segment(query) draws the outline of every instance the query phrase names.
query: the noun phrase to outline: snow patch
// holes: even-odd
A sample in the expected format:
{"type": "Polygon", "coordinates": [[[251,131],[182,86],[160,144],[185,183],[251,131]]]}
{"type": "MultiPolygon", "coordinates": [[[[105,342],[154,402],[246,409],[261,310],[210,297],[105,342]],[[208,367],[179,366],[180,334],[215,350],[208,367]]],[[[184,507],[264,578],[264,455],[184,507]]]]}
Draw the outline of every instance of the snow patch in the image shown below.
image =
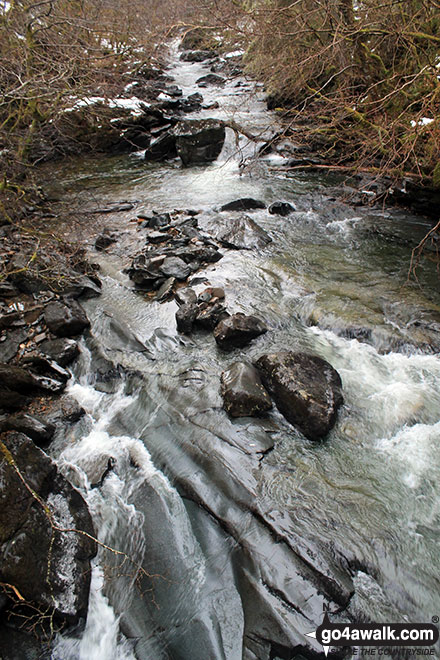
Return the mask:
{"type": "Polygon", "coordinates": [[[241,49],[238,49],[238,50],[230,52],[224,55],[225,58],[231,58],[240,56],[244,55],[245,51],[241,49]]]}
{"type": "Polygon", "coordinates": [[[434,122],[434,119],[432,118],[428,118],[424,117],[417,121],[413,120],[411,121],[411,125],[412,127],[421,126],[426,126],[434,122]]]}
{"type": "Polygon", "coordinates": [[[110,108],[124,109],[129,110],[132,116],[140,116],[146,108],[150,107],[150,104],[140,100],[136,97],[132,97],[127,99],[107,99],[103,97],[87,97],[83,99],[78,99],[71,107],[66,109],[65,112],[71,112],[79,109],[83,107],[91,107],[98,104],[102,104],[107,106],[110,108]]]}

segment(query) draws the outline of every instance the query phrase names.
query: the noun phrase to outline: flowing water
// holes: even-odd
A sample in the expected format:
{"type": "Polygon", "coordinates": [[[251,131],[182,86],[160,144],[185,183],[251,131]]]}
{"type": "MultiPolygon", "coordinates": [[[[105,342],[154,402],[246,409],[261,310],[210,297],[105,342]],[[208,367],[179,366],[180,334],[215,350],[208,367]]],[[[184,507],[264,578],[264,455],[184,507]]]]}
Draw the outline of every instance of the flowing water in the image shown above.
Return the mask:
{"type": "MultiPolygon", "coordinates": [[[[257,145],[230,132],[219,160],[209,166],[183,169],[176,163],[146,165],[138,154],[61,164],[56,174],[65,201],[91,206],[126,199],[159,211],[192,208],[207,211],[239,197],[254,197],[269,203],[280,199],[293,203],[298,210],[285,218],[259,210],[251,215],[274,239],[263,251],[224,251],[224,258],[197,275],[225,288],[229,312],[253,313],[266,320],[270,331],[247,347],[226,355],[218,351],[212,334],[178,335],[175,325],[176,302],[159,304],[134,291],[123,269],[144,240],[126,213],[108,218],[112,229],[118,228],[120,242],[107,256],[90,251],[101,267],[102,295],[83,304],[93,325],[69,389],[88,413],[71,438],[58,438],[53,450],[56,461],[89,503],[100,541],[123,555],[101,548],[94,564],[88,619],[84,632],[58,638],[53,658],[66,660],[179,659],[183,660],[321,657],[322,648],[304,635],[318,627],[327,604],[342,621],[363,617],[381,621],[429,621],[440,612],[439,580],[440,376],[440,304],[435,273],[427,267],[421,275],[421,287],[405,284],[411,248],[430,227],[427,220],[392,208],[352,207],[349,186],[336,176],[298,172],[293,175],[276,170],[282,156],[253,159],[257,145]],[[220,406],[219,377],[227,365],[243,357],[251,361],[266,352],[288,349],[309,351],[327,359],[342,376],[345,402],[334,429],[323,443],[308,442],[275,411],[266,419],[229,419],[220,406]],[[95,488],[111,456],[117,463],[100,488],[95,488]],[[136,564],[145,570],[136,581],[136,564]]],[[[202,89],[206,102],[219,101],[219,110],[203,111],[201,116],[233,119],[263,138],[273,133],[276,119],[266,111],[258,86],[234,79],[223,88],[202,89]]],[[[207,71],[203,64],[180,63],[175,55],[169,72],[186,95],[196,91],[195,80],[207,71]]]]}

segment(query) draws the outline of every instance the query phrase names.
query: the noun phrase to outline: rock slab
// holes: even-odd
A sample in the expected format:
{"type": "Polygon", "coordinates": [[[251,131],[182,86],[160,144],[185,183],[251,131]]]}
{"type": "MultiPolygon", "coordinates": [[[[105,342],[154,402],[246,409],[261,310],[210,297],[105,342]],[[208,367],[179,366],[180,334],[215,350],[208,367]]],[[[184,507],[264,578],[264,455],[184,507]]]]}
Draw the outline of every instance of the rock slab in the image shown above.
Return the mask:
{"type": "Polygon", "coordinates": [[[279,410],[288,421],[295,426],[310,440],[318,440],[326,436],[333,427],[336,421],[338,408],[343,404],[342,383],[339,374],[327,361],[317,356],[304,353],[284,352],[262,355],[257,362],[256,366],[261,374],[263,383],[271,394],[279,410]]]}
{"type": "Polygon", "coordinates": [[[41,608],[54,611],[57,616],[71,622],[86,615],[90,583],[90,559],[96,555],[96,543],[86,535],[94,536],[93,524],[86,504],[81,496],[58,471],[54,462],[30,440],[17,433],[8,433],[0,444],[0,478],[4,486],[0,493],[0,581],[13,585],[26,601],[35,603],[41,608]],[[85,534],[61,532],[57,528],[82,530],[85,534]],[[16,467],[23,478],[35,495],[28,490],[18,475],[16,467]]]}

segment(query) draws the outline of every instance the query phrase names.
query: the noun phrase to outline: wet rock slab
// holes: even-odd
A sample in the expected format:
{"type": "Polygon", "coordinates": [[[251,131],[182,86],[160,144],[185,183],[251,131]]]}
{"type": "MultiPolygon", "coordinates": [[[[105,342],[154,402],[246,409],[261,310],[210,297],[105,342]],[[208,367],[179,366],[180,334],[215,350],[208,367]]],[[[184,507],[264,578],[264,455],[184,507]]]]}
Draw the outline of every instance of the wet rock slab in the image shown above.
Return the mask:
{"type": "Polygon", "coordinates": [[[66,481],[50,458],[23,435],[11,432],[3,436],[0,459],[0,476],[5,486],[1,491],[0,524],[0,580],[14,585],[25,599],[51,611],[55,611],[57,616],[72,622],[87,613],[90,579],[90,560],[96,553],[96,543],[83,534],[62,532],[55,529],[78,529],[94,537],[94,528],[86,505],[80,494],[66,481]],[[17,467],[31,491],[27,489],[14,468],[11,459],[17,467]]]}
{"type": "Polygon", "coordinates": [[[303,353],[281,352],[261,356],[256,363],[264,384],[272,396],[279,410],[290,423],[299,428],[306,437],[311,440],[318,440],[326,436],[333,427],[336,421],[338,408],[343,404],[342,384],[339,374],[328,362],[317,356],[303,353]]]}

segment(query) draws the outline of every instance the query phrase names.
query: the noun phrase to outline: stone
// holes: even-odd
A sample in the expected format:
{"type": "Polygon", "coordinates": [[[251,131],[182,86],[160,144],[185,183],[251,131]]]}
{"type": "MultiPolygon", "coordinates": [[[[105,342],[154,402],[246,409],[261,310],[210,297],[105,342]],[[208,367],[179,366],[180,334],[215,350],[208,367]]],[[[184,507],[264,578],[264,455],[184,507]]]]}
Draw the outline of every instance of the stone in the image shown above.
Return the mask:
{"type": "MultiPolygon", "coordinates": [[[[195,104],[199,104],[203,103],[203,96],[199,92],[195,92],[194,94],[188,95],[187,100],[191,103],[195,104]]],[[[197,212],[194,213],[197,214],[197,212]]],[[[190,215],[189,211],[188,212],[190,215]]]]}
{"type": "Polygon", "coordinates": [[[271,242],[270,236],[251,218],[245,214],[240,214],[233,217],[227,218],[219,214],[214,215],[207,215],[200,219],[199,226],[221,243],[227,247],[234,249],[261,249],[271,242]]]}
{"type": "Polygon", "coordinates": [[[177,280],[173,277],[170,277],[162,284],[157,293],[156,298],[157,302],[163,302],[169,298],[173,292],[173,288],[177,280]]]}
{"type": "Polygon", "coordinates": [[[258,371],[250,364],[243,362],[236,362],[221,374],[221,394],[223,398],[223,406],[227,413],[233,417],[254,416],[259,416],[272,409],[272,402],[268,393],[262,383],[258,371]]]}
{"type": "Polygon", "coordinates": [[[179,307],[176,313],[176,318],[177,330],[182,333],[188,334],[192,331],[195,320],[198,312],[198,308],[196,304],[192,303],[185,303],[179,307]]]}
{"type": "Polygon", "coordinates": [[[77,422],[81,417],[85,415],[85,411],[76,400],[71,397],[67,396],[62,398],[61,405],[61,411],[62,419],[67,422],[72,424],[77,422]]]}
{"type": "Polygon", "coordinates": [[[172,84],[171,85],[167,85],[164,90],[166,94],[170,96],[177,97],[181,97],[182,95],[182,89],[177,86],[178,85],[172,84]]]}
{"type": "Polygon", "coordinates": [[[212,304],[203,303],[198,305],[199,310],[196,317],[196,324],[206,329],[213,330],[220,321],[229,317],[224,305],[218,302],[212,304]]]}
{"type": "Polygon", "coordinates": [[[160,267],[160,270],[164,276],[169,277],[173,277],[179,280],[184,280],[192,273],[191,269],[183,260],[178,257],[174,257],[166,257],[160,267]]]}
{"type": "Polygon", "coordinates": [[[197,302],[197,295],[193,288],[186,287],[177,290],[175,294],[175,299],[178,305],[180,306],[191,303],[194,304],[197,302]]]}
{"type": "Polygon", "coordinates": [[[24,598],[46,612],[46,617],[52,613],[70,623],[74,623],[87,614],[91,569],[90,561],[96,553],[95,531],[87,506],[80,493],[71,486],[58,470],[56,464],[30,440],[21,434],[10,432],[3,436],[0,446],[0,479],[4,487],[0,490],[0,580],[14,586],[24,598]],[[59,531],[59,529],[78,529],[85,534],[59,531]],[[19,477],[14,466],[20,471],[25,483],[19,477]]]}
{"type": "Polygon", "coordinates": [[[79,356],[80,352],[78,344],[75,340],[67,338],[61,338],[57,339],[44,341],[39,347],[39,352],[57,363],[62,367],[66,367],[70,364],[79,356]]]}
{"type": "Polygon", "coordinates": [[[180,61],[193,62],[202,62],[212,58],[214,55],[212,51],[206,50],[194,50],[192,51],[187,51],[182,53],[180,57],[180,61]]]}
{"type": "Polygon", "coordinates": [[[270,214],[274,214],[283,216],[287,216],[296,210],[294,206],[287,202],[278,201],[273,203],[269,206],[268,211],[270,214]]]}
{"type": "Polygon", "coordinates": [[[145,220],[145,225],[143,222],[142,226],[157,229],[169,225],[171,218],[170,214],[166,213],[162,214],[156,214],[154,211],[152,216],[143,215],[142,213],[139,213],[137,217],[145,220]]]}
{"type": "Polygon", "coordinates": [[[153,244],[157,244],[162,243],[168,240],[169,238],[168,234],[163,232],[157,231],[153,231],[148,235],[147,240],[149,243],[153,244]]]}
{"type": "Polygon", "coordinates": [[[171,131],[166,131],[157,138],[152,141],[147,149],[146,149],[144,157],[146,161],[161,161],[171,159],[177,157],[176,144],[176,139],[174,135],[171,131]]]}
{"type": "Polygon", "coordinates": [[[197,120],[185,120],[178,123],[173,130],[176,140],[177,153],[181,159],[183,166],[187,166],[206,163],[214,161],[219,155],[223,147],[225,136],[225,127],[222,121],[211,119],[199,119],[197,120]]]}
{"type": "Polygon", "coordinates": [[[243,211],[255,209],[266,209],[266,204],[260,200],[258,200],[251,198],[242,198],[237,200],[232,201],[225,204],[219,209],[222,211],[243,211]]]}
{"type": "Polygon", "coordinates": [[[62,291],[63,295],[70,298],[76,299],[80,298],[87,299],[100,296],[101,292],[102,284],[99,278],[95,275],[91,276],[84,276],[75,278],[75,281],[63,288],[62,291]]]}
{"type": "Polygon", "coordinates": [[[22,433],[30,438],[38,445],[47,445],[52,438],[55,432],[55,425],[40,418],[29,414],[15,414],[0,419],[0,432],[9,431],[16,431],[22,433]]]}
{"type": "Polygon", "coordinates": [[[85,313],[78,303],[74,301],[69,301],[69,305],[59,302],[52,302],[44,309],[44,319],[50,331],[59,337],[69,337],[78,335],[91,325],[85,313]]]}
{"type": "Polygon", "coordinates": [[[100,233],[95,240],[95,249],[99,251],[104,250],[117,241],[116,235],[105,232],[100,233]]]}
{"type": "Polygon", "coordinates": [[[282,352],[262,355],[255,364],[261,374],[263,383],[271,394],[279,410],[289,422],[295,426],[310,440],[318,440],[326,436],[333,427],[336,421],[338,408],[343,404],[342,383],[339,374],[327,361],[317,356],[304,353],[282,352]]]}
{"type": "Polygon", "coordinates": [[[0,387],[5,390],[17,392],[21,394],[26,394],[33,395],[39,393],[41,388],[36,377],[28,371],[20,366],[0,363],[0,387]]]}
{"type": "Polygon", "coordinates": [[[241,313],[237,313],[219,322],[214,331],[214,336],[218,346],[224,350],[229,350],[247,345],[251,341],[258,336],[267,332],[267,327],[263,321],[252,315],[248,316],[241,313]]]}
{"type": "Polygon", "coordinates": [[[210,73],[196,80],[196,84],[200,87],[208,87],[209,85],[214,86],[222,86],[226,83],[226,79],[214,73],[210,73]]]}
{"type": "Polygon", "coordinates": [[[21,344],[27,340],[28,336],[28,328],[25,327],[9,330],[6,337],[0,344],[0,362],[10,362],[17,354],[21,344]]]}
{"type": "Polygon", "coordinates": [[[216,299],[223,300],[225,299],[225,293],[223,287],[207,287],[198,297],[198,302],[209,302],[216,298],[216,299]]]}

